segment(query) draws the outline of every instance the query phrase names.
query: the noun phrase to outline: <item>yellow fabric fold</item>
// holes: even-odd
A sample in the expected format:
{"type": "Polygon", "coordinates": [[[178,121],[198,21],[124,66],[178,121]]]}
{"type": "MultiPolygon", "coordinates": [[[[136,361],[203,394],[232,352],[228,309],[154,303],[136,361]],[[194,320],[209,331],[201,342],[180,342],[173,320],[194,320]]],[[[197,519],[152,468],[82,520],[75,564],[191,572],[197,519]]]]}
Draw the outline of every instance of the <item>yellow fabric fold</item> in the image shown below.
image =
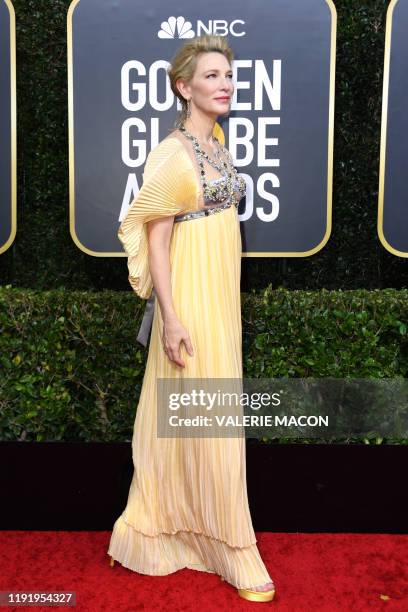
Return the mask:
{"type": "Polygon", "coordinates": [[[151,220],[172,216],[197,209],[198,192],[196,175],[187,152],[182,144],[177,138],[171,137],[164,140],[150,152],[147,158],[143,175],[143,184],[137,195],[132,201],[126,214],[120,225],[117,235],[123,246],[128,257],[129,282],[133,289],[141,298],[148,299],[151,295],[153,286],[148,261],[148,243],[146,225],[151,220]]]}

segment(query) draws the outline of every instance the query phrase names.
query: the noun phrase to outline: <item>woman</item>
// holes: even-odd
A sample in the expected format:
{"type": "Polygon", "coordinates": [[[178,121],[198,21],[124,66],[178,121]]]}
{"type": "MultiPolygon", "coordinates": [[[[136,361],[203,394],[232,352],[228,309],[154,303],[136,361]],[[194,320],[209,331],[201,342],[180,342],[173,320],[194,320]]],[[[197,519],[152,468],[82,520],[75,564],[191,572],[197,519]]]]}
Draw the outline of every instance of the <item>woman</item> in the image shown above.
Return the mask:
{"type": "MultiPolygon", "coordinates": [[[[238,589],[239,596],[255,601],[270,601],[274,595],[274,585],[259,554],[248,505],[245,464],[245,438],[165,438],[157,436],[156,385],[157,378],[221,378],[242,379],[242,348],[240,300],[241,242],[237,206],[245,191],[245,183],[235,170],[230,154],[212,134],[217,117],[228,113],[234,88],[231,65],[233,55],[224,37],[204,36],[189,41],[178,51],[168,72],[172,89],[183,105],[176,128],[151,151],[146,162],[142,186],[121,224],[118,235],[128,255],[129,282],[139,296],[149,300],[153,316],[148,358],[136,416],[132,445],[134,472],[126,508],[115,522],[108,551],[112,566],[115,559],[131,570],[148,575],[166,575],[184,567],[217,574],[238,589]]],[[[150,322],[147,310],[138,339],[143,342],[150,322]]]]}

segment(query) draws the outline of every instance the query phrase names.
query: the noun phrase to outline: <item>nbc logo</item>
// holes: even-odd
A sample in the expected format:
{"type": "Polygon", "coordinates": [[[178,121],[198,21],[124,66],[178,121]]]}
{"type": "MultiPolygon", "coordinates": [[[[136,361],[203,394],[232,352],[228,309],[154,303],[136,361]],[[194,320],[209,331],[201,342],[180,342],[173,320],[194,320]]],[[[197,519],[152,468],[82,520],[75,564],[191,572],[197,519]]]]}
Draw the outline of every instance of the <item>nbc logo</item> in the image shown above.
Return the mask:
{"type": "Polygon", "coordinates": [[[230,22],[221,19],[208,21],[208,23],[198,20],[196,24],[196,35],[192,28],[192,23],[181,16],[176,17],[172,16],[167,19],[169,20],[161,22],[161,28],[158,32],[158,37],[162,39],[175,39],[173,38],[186,39],[193,38],[195,35],[199,36],[203,33],[207,34],[224,35],[229,35],[237,37],[245,36],[246,32],[238,29],[246,23],[242,20],[236,19],[230,22]]]}
{"type": "Polygon", "coordinates": [[[168,20],[161,23],[161,28],[158,33],[158,38],[169,39],[175,38],[177,37],[181,39],[186,38],[193,38],[195,34],[191,27],[192,26],[191,22],[185,20],[185,18],[181,16],[177,17],[171,16],[168,20]]]}

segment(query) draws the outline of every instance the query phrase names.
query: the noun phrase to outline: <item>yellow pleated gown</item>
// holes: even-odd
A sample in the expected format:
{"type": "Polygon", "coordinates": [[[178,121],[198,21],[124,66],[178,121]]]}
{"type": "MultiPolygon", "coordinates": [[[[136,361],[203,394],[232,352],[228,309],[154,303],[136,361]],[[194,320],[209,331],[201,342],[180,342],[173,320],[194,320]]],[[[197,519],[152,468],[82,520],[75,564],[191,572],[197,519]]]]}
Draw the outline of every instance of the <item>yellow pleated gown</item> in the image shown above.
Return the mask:
{"type": "MultiPolygon", "coordinates": [[[[108,553],[125,567],[142,574],[165,575],[187,568],[216,573],[237,588],[254,588],[271,580],[257,548],[247,497],[245,442],[244,437],[224,438],[157,438],[156,378],[242,378],[242,347],[240,282],[242,249],[237,208],[233,205],[213,214],[173,224],[170,247],[171,279],[173,303],[178,317],[189,333],[195,355],[190,356],[182,343],[180,353],[186,368],[173,364],[164,352],[161,340],[163,325],[160,308],[156,298],[146,369],[136,414],[132,444],[134,472],[125,509],[115,522],[111,536],[108,553]]],[[[187,148],[178,137],[169,136],[149,153],[145,166],[142,186],[121,224],[118,234],[128,256],[129,281],[136,294],[145,299],[149,298],[153,288],[149,268],[146,223],[151,220],[184,213],[201,208],[199,174],[187,148]]]]}

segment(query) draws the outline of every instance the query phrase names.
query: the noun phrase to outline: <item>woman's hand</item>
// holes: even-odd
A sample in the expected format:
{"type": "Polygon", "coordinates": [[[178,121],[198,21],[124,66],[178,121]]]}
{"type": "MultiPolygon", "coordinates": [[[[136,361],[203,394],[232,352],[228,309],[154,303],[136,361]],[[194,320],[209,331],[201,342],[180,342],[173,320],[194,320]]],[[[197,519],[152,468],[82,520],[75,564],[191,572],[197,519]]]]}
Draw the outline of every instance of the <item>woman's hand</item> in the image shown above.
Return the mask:
{"type": "Polygon", "coordinates": [[[169,359],[180,366],[185,367],[185,363],[180,356],[180,343],[184,342],[187,351],[192,357],[193,353],[193,349],[189,334],[185,327],[181,323],[177,317],[173,317],[165,320],[163,326],[162,341],[164,350],[169,359]]]}

